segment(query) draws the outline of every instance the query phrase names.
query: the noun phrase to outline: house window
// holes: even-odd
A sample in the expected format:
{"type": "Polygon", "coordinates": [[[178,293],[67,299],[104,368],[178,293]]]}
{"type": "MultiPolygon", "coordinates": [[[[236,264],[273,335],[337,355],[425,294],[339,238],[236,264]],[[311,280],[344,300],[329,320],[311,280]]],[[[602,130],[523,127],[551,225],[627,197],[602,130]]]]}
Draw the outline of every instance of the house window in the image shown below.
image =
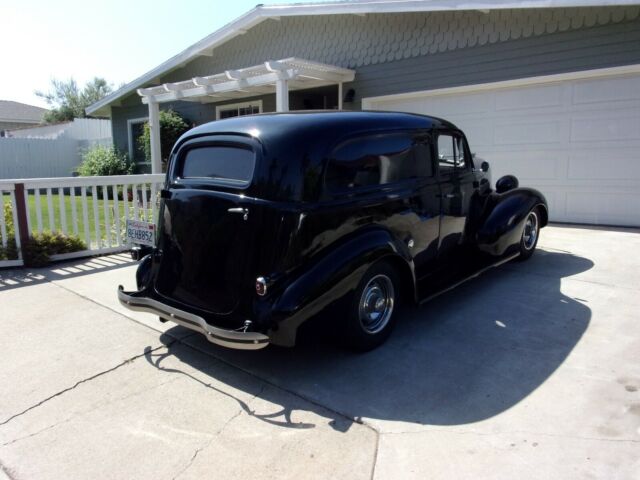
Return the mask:
{"type": "Polygon", "coordinates": [[[151,173],[151,163],[146,161],[142,145],[141,138],[144,132],[144,126],[148,121],[148,117],[143,118],[129,119],[127,123],[128,129],[128,151],[130,160],[136,165],[136,173],[151,173]]]}
{"type": "Polygon", "coordinates": [[[258,100],[256,101],[216,106],[216,118],[217,120],[234,117],[262,113],[262,100],[258,100]]]}

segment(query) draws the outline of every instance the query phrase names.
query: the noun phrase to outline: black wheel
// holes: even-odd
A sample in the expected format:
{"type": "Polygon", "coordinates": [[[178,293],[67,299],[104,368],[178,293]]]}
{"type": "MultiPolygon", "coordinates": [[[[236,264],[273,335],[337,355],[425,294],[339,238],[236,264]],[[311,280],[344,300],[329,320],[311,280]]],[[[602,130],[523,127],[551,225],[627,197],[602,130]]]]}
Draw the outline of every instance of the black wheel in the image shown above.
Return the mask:
{"type": "Polygon", "coordinates": [[[358,351],[368,351],[373,349],[385,342],[389,336],[395,323],[395,314],[400,293],[399,289],[400,285],[398,274],[391,264],[381,261],[371,266],[365,273],[356,289],[347,319],[346,332],[346,340],[349,347],[358,351]]]}
{"type": "Polygon", "coordinates": [[[527,215],[522,232],[520,244],[520,256],[517,258],[522,261],[529,259],[533,254],[537,245],[540,231],[540,214],[538,209],[534,208],[527,215]]]}

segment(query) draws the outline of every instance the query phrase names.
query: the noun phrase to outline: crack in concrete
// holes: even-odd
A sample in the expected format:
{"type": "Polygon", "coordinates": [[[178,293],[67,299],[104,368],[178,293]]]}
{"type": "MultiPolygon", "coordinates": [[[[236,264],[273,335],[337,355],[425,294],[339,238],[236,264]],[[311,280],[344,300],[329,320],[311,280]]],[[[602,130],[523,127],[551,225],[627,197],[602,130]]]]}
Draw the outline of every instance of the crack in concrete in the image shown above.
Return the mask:
{"type": "Polygon", "coordinates": [[[146,393],[152,390],[174,382],[181,378],[177,377],[148,388],[143,389],[122,397],[115,398],[106,402],[99,402],[95,404],[89,409],[75,412],[68,417],[60,421],[45,427],[37,431],[25,436],[16,438],[7,442],[3,443],[0,447],[6,447],[18,442],[24,440],[37,436],[47,431],[69,422],[77,418],[91,413],[104,406],[106,406],[116,402],[120,402],[141,394],[146,393]]]}
{"type": "Polygon", "coordinates": [[[259,381],[265,386],[267,385],[300,399],[310,404],[332,413],[344,419],[363,426],[373,432],[375,436],[375,446],[373,454],[371,474],[370,477],[373,480],[378,458],[378,451],[381,433],[379,429],[373,425],[366,422],[361,417],[357,417],[335,410],[297,392],[290,390],[261,377],[254,373],[231,363],[215,355],[208,351],[200,349],[194,346],[177,339],[176,342],[189,348],[204,354],[213,358],[217,361],[231,368],[239,371],[259,381]]]}
{"type": "Polygon", "coordinates": [[[378,457],[379,446],[380,442],[380,432],[376,429],[372,427],[376,434],[375,439],[375,445],[373,457],[372,466],[370,477],[371,480],[374,480],[378,457]]]}
{"type": "MultiPolygon", "coordinates": [[[[13,415],[0,423],[0,427],[7,424],[11,421],[25,414],[34,409],[39,407],[53,399],[70,391],[85,383],[89,382],[106,374],[110,373],[132,362],[141,357],[145,357],[145,353],[141,353],[125,360],[117,365],[86,378],[78,381],[72,386],[64,389],[48,397],[18,413],[13,415]]],[[[162,345],[151,350],[153,351],[166,347],[162,345]]],[[[172,342],[166,346],[167,348],[174,342],[172,342]]]]}
{"type": "MultiPolygon", "coordinates": [[[[171,480],[176,480],[186,472],[193,464],[198,455],[204,450],[210,446],[214,439],[220,436],[231,422],[240,416],[245,409],[240,407],[237,412],[233,415],[223,424],[221,428],[199,447],[195,450],[191,458],[185,467],[178,472],[171,480]]],[[[262,389],[246,402],[247,406],[264,392],[266,386],[263,382],[262,389]]]]}
{"type": "Polygon", "coordinates": [[[16,478],[12,472],[0,461],[0,472],[1,472],[10,480],[16,480],[16,478]]]}
{"type": "MultiPolygon", "coordinates": [[[[149,351],[155,351],[166,346],[168,348],[174,344],[178,343],[215,359],[225,365],[256,379],[263,384],[262,390],[249,401],[254,399],[263,392],[267,385],[300,399],[310,404],[332,413],[344,419],[363,426],[375,433],[375,445],[371,476],[373,478],[377,461],[380,432],[376,427],[364,421],[360,418],[335,410],[322,404],[317,401],[299,393],[280,386],[253,373],[218,357],[184,342],[183,340],[197,334],[194,332],[179,338],[169,333],[157,330],[125,314],[66,287],[51,279],[45,277],[45,281],[90,302],[108,310],[124,318],[158,333],[167,335],[173,339],[169,344],[160,346],[149,351]]],[[[36,408],[56,397],[74,389],[81,384],[113,371],[142,356],[148,355],[149,350],[141,355],[137,355],[110,369],[78,382],[74,385],[51,396],[0,423],[2,426],[36,408]]],[[[207,442],[207,444],[195,451],[187,467],[177,474],[174,479],[181,475],[190,467],[200,451],[208,446],[215,436],[207,442]]],[[[242,409],[235,415],[222,427],[221,431],[245,409],[242,409]]]]}

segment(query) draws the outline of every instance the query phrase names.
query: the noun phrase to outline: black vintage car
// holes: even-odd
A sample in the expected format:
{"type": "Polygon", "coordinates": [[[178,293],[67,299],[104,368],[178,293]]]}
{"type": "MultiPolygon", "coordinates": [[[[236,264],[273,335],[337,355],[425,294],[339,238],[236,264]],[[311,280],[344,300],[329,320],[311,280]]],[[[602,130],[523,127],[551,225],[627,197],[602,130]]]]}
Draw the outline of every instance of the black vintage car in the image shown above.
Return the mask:
{"type": "Polygon", "coordinates": [[[120,286],[119,299],[128,308],[156,313],[163,320],[171,321],[203,333],[211,342],[232,348],[259,349],[270,344],[293,346],[300,326],[324,311],[340,311],[325,321],[356,349],[367,350],[382,344],[393,329],[399,300],[422,302],[489,268],[515,258],[527,259],[535,252],[540,228],[547,224],[548,208],[544,196],[534,189],[519,188],[515,176],[501,177],[492,191],[486,162],[476,166],[463,132],[445,120],[413,114],[372,112],[319,112],[254,115],[214,122],[194,128],[179,139],[172,152],[162,196],[156,247],[142,259],[137,272],[138,292],[125,292],[120,286]]]}

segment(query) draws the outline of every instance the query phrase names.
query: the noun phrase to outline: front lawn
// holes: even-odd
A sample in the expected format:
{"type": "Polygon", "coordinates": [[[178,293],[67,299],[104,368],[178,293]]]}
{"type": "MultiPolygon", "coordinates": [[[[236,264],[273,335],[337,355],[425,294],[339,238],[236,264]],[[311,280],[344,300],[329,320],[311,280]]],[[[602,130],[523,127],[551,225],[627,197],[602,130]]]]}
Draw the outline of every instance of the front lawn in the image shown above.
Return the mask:
{"type": "MultiPolygon", "coordinates": [[[[74,234],[73,219],[73,203],[75,200],[77,223],[77,235],[85,241],[85,227],[81,196],[77,194],[74,199],[69,195],[63,195],[62,201],[66,219],[66,234],[74,234]]],[[[53,223],[50,224],[48,195],[41,193],[40,198],[42,225],[42,230],[55,231],[62,231],[62,218],[60,212],[60,196],[56,193],[51,195],[51,199],[53,218],[53,223]]],[[[118,203],[118,211],[114,212],[115,203],[112,199],[107,201],[113,243],[115,244],[115,219],[117,214],[120,219],[122,235],[124,234],[125,218],[124,202],[120,199],[118,203]]],[[[94,200],[91,194],[87,192],[87,204],[88,228],[92,244],[96,242],[96,230],[94,210],[94,200]]],[[[27,198],[31,231],[34,233],[38,231],[38,222],[35,193],[30,193],[27,198]]],[[[106,239],[106,227],[104,206],[106,202],[101,198],[95,200],[97,207],[97,216],[101,239],[106,239]]],[[[133,204],[129,200],[128,205],[130,218],[133,218],[133,204]]],[[[4,197],[5,206],[11,202],[7,193],[4,197]]],[[[139,216],[142,212],[142,208],[139,208],[139,216]]]]}

